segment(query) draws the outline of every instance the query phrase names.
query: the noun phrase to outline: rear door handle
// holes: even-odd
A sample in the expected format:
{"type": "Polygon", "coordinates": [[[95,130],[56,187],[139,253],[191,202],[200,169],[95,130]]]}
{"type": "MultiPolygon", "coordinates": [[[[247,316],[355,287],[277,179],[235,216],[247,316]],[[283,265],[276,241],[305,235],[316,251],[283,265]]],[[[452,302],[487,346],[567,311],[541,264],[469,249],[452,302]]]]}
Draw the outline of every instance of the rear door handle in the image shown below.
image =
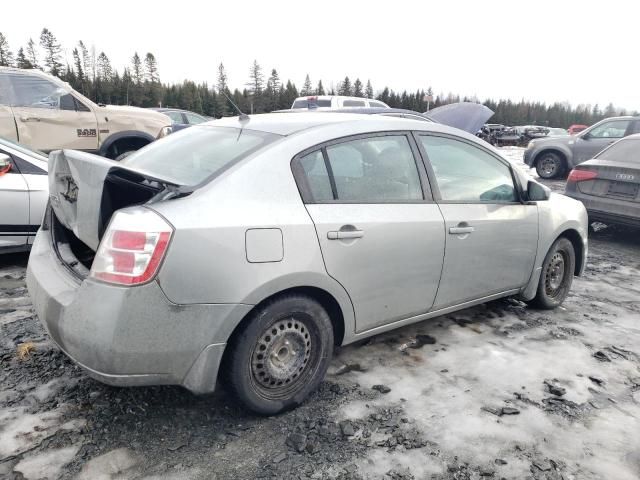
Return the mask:
{"type": "Polygon", "coordinates": [[[41,119],[38,117],[20,117],[20,120],[23,122],[39,122],[41,119]]]}
{"type": "Polygon", "coordinates": [[[330,240],[355,239],[364,237],[364,231],[360,230],[352,230],[344,231],[341,230],[337,231],[327,231],[327,238],[330,240]]]}
{"type": "Polygon", "coordinates": [[[471,233],[475,231],[475,228],[471,226],[466,226],[468,227],[450,227],[449,230],[449,234],[459,235],[462,234],[467,234],[471,233]]]}

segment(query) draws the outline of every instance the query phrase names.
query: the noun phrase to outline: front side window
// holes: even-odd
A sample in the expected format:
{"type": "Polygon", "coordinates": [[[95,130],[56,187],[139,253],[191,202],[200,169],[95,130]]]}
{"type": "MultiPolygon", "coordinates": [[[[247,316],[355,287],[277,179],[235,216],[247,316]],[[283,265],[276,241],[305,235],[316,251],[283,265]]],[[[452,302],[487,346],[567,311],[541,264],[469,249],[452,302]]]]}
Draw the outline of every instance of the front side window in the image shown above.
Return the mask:
{"type": "Polygon", "coordinates": [[[370,99],[369,104],[369,106],[371,107],[375,107],[386,108],[388,107],[384,104],[380,102],[372,101],[370,99]]]}
{"type": "Polygon", "coordinates": [[[167,112],[162,112],[171,119],[172,124],[182,124],[183,120],[181,112],[173,111],[165,111],[167,112]]]}
{"type": "Polygon", "coordinates": [[[420,139],[435,174],[437,184],[443,201],[467,202],[472,203],[493,203],[516,202],[517,198],[511,173],[510,168],[492,155],[477,147],[465,142],[443,137],[420,135],[420,139]]]}
{"type": "Polygon", "coordinates": [[[616,120],[614,121],[606,122],[594,128],[589,132],[589,136],[593,138],[620,138],[624,137],[626,131],[629,124],[629,120],[616,120]]]}
{"type": "Polygon", "coordinates": [[[15,74],[9,74],[9,78],[13,89],[13,97],[11,101],[12,106],[36,108],[57,109],[62,108],[75,110],[75,106],[69,108],[73,103],[73,98],[67,98],[70,97],[64,89],[52,82],[44,78],[35,75],[15,74]]]}
{"type": "Polygon", "coordinates": [[[392,203],[418,201],[424,199],[416,163],[407,137],[403,135],[391,135],[358,139],[330,146],[326,150],[329,166],[332,173],[336,191],[336,200],[351,203],[392,203]]]}
{"type": "Polygon", "coordinates": [[[355,100],[344,100],[343,103],[343,107],[362,107],[366,106],[365,101],[355,100]]]}

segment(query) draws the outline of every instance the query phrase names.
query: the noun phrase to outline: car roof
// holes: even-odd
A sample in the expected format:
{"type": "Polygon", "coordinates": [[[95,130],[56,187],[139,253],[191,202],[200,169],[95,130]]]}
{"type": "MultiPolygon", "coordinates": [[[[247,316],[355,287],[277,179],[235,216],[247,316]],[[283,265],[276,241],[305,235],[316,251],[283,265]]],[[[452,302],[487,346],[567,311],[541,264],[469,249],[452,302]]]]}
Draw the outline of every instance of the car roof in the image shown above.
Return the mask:
{"type": "Polygon", "coordinates": [[[240,117],[226,117],[201,124],[203,126],[212,126],[241,128],[266,132],[284,136],[291,135],[302,131],[338,123],[367,123],[372,131],[397,130],[427,130],[436,132],[453,134],[459,137],[477,140],[477,137],[455,128],[436,123],[415,119],[410,119],[391,116],[363,114],[342,112],[336,113],[330,109],[326,111],[303,112],[294,114],[272,113],[249,115],[247,120],[240,120],[240,117]]]}

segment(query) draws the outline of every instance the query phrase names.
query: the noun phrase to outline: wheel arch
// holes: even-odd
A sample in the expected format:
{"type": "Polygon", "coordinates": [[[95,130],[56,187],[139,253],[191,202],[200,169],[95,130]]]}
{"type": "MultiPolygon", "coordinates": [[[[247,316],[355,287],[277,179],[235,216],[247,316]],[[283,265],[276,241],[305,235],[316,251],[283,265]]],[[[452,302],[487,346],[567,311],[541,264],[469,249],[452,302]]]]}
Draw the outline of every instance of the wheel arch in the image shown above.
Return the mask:
{"type": "Polygon", "coordinates": [[[132,142],[138,145],[138,149],[156,140],[153,136],[145,132],[134,130],[128,130],[115,133],[106,138],[99,149],[99,155],[106,157],[112,147],[123,142],[132,142]]]}
{"type": "Polygon", "coordinates": [[[572,228],[568,228],[570,229],[565,230],[556,238],[552,244],[560,238],[567,238],[571,243],[574,249],[576,259],[574,271],[574,276],[579,276],[583,273],[584,265],[584,258],[586,253],[584,243],[578,231],[572,228]]]}
{"type": "Polygon", "coordinates": [[[558,147],[546,147],[540,151],[535,155],[534,160],[532,164],[533,167],[537,167],[537,164],[542,156],[547,153],[553,153],[559,155],[564,162],[564,167],[569,170],[570,166],[570,152],[564,150],[558,147]]]}

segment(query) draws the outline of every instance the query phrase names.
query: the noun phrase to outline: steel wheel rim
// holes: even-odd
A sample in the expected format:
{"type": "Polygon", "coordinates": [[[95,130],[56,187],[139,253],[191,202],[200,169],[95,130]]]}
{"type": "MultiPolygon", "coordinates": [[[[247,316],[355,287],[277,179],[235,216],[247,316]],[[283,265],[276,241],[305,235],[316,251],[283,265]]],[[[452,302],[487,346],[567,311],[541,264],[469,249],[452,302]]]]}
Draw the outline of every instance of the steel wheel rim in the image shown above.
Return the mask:
{"type": "Polygon", "coordinates": [[[548,296],[555,297],[559,294],[564,284],[566,267],[566,262],[565,255],[561,252],[555,252],[550,260],[545,272],[545,290],[548,296]]]}
{"type": "Polygon", "coordinates": [[[541,159],[541,169],[544,175],[550,176],[554,174],[556,170],[556,163],[554,159],[549,157],[548,157],[541,159]]]}
{"type": "Polygon", "coordinates": [[[308,327],[299,318],[289,317],[275,322],[262,333],[255,346],[251,358],[251,376],[258,387],[271,397],[285,396],[296,389],[300,380],[309,370],[309,366],[312,354],[312,337],[308,327]]]}

